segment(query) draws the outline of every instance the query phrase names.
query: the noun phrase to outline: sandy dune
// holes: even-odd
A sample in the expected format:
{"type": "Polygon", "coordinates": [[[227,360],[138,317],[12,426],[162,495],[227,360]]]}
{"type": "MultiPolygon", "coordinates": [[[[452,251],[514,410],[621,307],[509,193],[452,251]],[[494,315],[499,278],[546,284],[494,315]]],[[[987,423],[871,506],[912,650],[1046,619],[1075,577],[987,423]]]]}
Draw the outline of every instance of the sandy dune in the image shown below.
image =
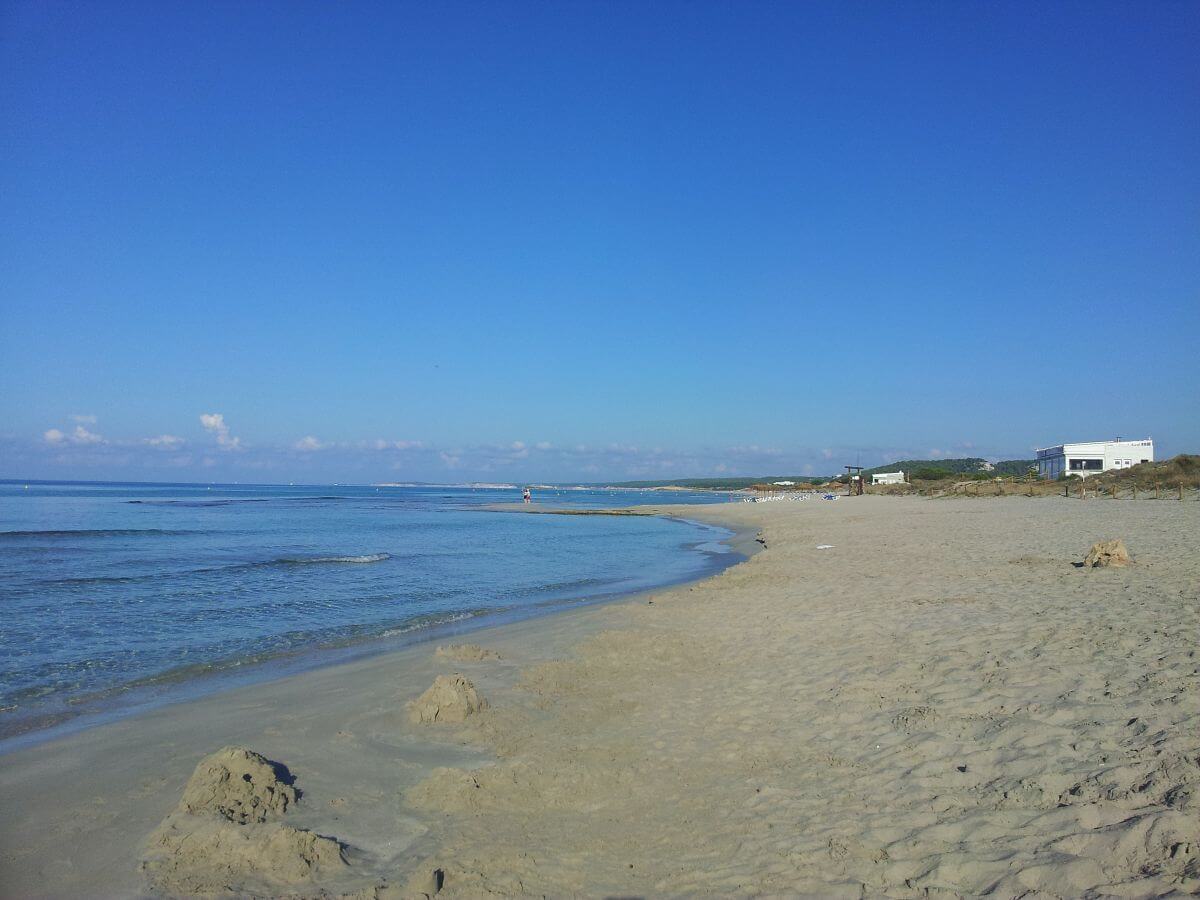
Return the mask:
{"type": "MultiPolygon", "coordinates": [[[[428,645],[164,710],[6,757],[0,777],[0,885],[3,895],[135,893],[148,887],[137,869],[160,822],[173,813],[198,759],[226,744],[246,745],[291,769],[299,792],[288,823],[340,842],[346,862],[293,881],[296,895],[414,896],[440,888],[439,896],[752,894],[834,896],[1159,897],[1200,892],[1200,503],[1007,499],[865,498],[685,509],[685,515],[761,530],[766,550],[714,579],[637,599],[473,634],[477,649],[440,656],[428,645]],[[441,675],[462,672],[489,703],[460,722],[411,723],[404,707],[441,675]],[[1093,542],[1122,537],[1134,560],[1127,568],[1077,568],[1093,542]]],[[[213,884],[203,870],[178,883],[213,884]]]]}

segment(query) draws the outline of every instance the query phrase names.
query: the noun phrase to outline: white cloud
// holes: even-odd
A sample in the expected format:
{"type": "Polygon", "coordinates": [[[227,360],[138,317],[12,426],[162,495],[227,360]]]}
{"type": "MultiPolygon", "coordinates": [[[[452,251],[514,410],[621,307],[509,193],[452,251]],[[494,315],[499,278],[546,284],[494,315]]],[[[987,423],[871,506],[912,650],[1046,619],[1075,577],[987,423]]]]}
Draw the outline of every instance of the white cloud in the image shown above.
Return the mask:
{"type": "Polygon", "coordinates": [[[747,445],[745,446],[734,446],[729,448],[727,452],[731,454],[743,456],[779,456],[783,452],[777,448],[767,447],[761,447],[757,445],[747,445]]]}
{"type": "Polygon", "coordinates": [[[165,450],[173,450],[178,448],[185,443],[183,438],[168,434],[163,434],[158,436],[145,439],[145,443],[153,447],[165,450]]]}
{"type": "Polygon", "coordinates": [[[104,443],[104,438],[98,434],[91,432],[81,425],[77,425],[72,434],[71,439],[73,443],[82,444],[95,444],[104,443]]]}
{"type": "MultiPolygon", "coordinates": [[[[222,413],[207,412],[199,416],[206,439],[151,432],[129,439],[108,439],[92,430],[99,426],[77,425],[64,416],[65,423],[33,437],[48,458],[61,454],[62,465],[89,465],[91,461],[162,467],[186,463],[199,474],[207,465],[228,478],[251,469],[275,467],[281,473],[303,458],[333,476],[375,479],[394,465],[401,465],[407,476],[418,480],[438,480],[453,472],[455,477],[485,478],[515,480],[592,480],[717,475],[781,475],[829,471],[832,462],[848,451],[836,448],[808,448],[749,443],[690,448],[656,445],[652,440],[596,445],[529,439],[465,445],[379,438],[347,441],[326,440],[312,434],[278,443],[242,445],[222,413]]],[[[861,448],[863,462],[867,465],[868,453],[885,455],[889,460],[924,455],[919,451],[897,455],[884,447],[861,448]]],[[[944,454],[957,454],[956,445],[943,447],[944,454]]]]}
{"type": "Polygon", "coordinates": [[[79,445],[92,445],[108,443],[102,436],[89,430],[82,425],[78,425],[68,434],[57,428],[51,428],[43,433],[43,439],[47,444],[60,445],[68,442],[79,445]]]}
{"type": "Polygon", "coordinates": [[[95,424],[98,420],[96,415],[92,414],[74,414],[69,417],[75,422],[81,424],[95,424]]]}
{"type": "Polygon", "coordinates": [[[200,422],[205,429],[215,434],[218,445],[224,449],[231,450],[240,449],[240,438],[230,435],[229,428],[224,420],[223,414],[219,413],[200,414],[200,422]]]}
{"type": "Polygon", "coordinates": [[[373,441],[360,444],[359,446],[371,448],[379,451],[392,449],[401,450],[407,450],[422,449],[426,446],[423,441],[409,440],[400,440],[392,441],[381,439],[377,439],[373,441]]]}
{"type": "Polygon", "coordinates": [[[228,432],[228,427],[224,421],[223,414],[218,413],[200,414],[200,420],[202,425],[205,429],[217,432],[228,432]]]}

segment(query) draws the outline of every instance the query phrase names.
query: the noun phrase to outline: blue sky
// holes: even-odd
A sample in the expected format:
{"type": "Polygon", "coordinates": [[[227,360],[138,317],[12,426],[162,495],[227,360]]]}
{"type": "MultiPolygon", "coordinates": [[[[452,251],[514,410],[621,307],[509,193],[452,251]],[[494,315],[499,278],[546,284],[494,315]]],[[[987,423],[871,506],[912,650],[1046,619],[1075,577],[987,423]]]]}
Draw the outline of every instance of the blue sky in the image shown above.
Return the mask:
{"type": "Polygon", "coordinates": [[[739,473],[820,472],[914,456],[1022,457],[1060,440],[1153,435],[1161,454],[1200,450],[1200,4],[834,3],[117,4],[8,2],[0,15],[0,477],[292,480],[610,479],[739,473]]]}

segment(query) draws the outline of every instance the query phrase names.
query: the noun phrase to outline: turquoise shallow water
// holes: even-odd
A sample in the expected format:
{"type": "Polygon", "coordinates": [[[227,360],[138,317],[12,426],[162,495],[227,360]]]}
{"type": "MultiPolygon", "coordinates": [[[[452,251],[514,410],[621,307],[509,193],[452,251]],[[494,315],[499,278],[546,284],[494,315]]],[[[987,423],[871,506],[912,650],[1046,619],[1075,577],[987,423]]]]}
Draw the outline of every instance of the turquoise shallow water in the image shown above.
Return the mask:
{"type": "MultiPolygon", "coordinates": [[[[249,665],[300,659],[311,665],[355,648],[540,612],[704,576],[738,559],[721,541],[729,532],[709,526],[650,517],[528,516],[483,511],[480,506],[520,499],[514,490],[426,487],[399,488],[0,483],[0,738],[92,711],[116,711],[168,686],[221,684],[218,674],[270,667],[249,665]]],[[[710,494],[563,490],[537,492],[537,500],[562,506],[619,506],[650,502],[707,503],[725,498],[710,494]]]]}

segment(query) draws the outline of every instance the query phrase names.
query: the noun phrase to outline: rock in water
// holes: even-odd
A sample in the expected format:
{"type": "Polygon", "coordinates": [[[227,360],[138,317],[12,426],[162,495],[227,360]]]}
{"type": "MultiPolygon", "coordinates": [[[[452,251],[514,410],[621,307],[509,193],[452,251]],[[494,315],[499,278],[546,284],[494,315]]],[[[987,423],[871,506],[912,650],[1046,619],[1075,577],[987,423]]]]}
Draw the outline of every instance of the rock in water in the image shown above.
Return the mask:
{"type": "Polygon", "coordinates": [[[201,760],[189,781],[179,805],[179,811],[189,813],[211,812],[239,825],[279,818],[296,802],[296,793],[290,782],[290,775],[285,767],[274,764],[256,752],[241,747],[225,747],[201,760]]]}
{"type": "Polygon", "coordinates": [[[462,674],[438,676],[430,687],[416,700],[408,703],[409,717],[412,722],[420,724],[451,722],[463,722],[469,716],[485,708],[487,704],[478,694],[473,684],[462,674]]]}
{"type": "Polygon", "coordinates": [[[1085,558],[1084,567],[1120,567],[1130,565],[1132,561],[1125,545],[1121,539],[1114,539],[1094,544],[1085,558]]]}

